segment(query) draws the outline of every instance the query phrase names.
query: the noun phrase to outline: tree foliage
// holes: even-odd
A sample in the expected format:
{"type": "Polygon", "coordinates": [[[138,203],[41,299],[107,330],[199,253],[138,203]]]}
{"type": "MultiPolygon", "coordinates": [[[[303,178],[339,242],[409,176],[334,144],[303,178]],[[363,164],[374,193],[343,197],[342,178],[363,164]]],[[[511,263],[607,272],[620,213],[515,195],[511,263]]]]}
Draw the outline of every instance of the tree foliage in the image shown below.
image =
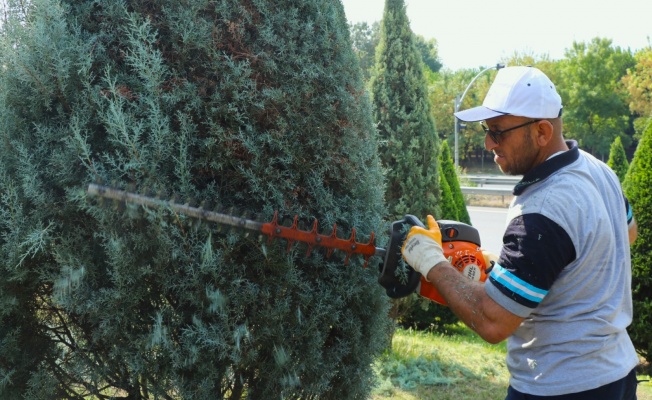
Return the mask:
{"type": "Polygon", "coordinates": [[[458,322],[459,320],[449,307],[443,306],[428,299],[421,297],[416,294],[414,294],[404,299],[407,312],[403,313],[397,321],[400,326],[406,329],[428,330],[436,332],[445,333],[449,325],[458,322]]]}
{"type": "Polygon", "coordinates": [[[621,182],[623,182],[625,178],[627,172],[629,168],[629,163],[621,140],[619,136],[617,136],[612,144],[610,148],[609,158],[607,164],[616,174],[621,182]]]}
{"type": "Polygon", "coordinates": [[[287,254],[285,242],[268,243],[191,220],[168,210],[106,204],[87,197],[85,187],[93,181],[228,209],[270,220],[275,210],[308,222],[318,217],[322,226],[337,223],[344,236],[355,226],[362,233],[378,230],[384,216],[382,175],[377,150],[377,132],[340,3],[328,1],[166,1],[153,2],[33,0],[27,8],[10,7],[2,29],[0,92],[0,260],[0,398],[257,399],[354,399],[366,397],[373,381],[372,360],[386,347],[389,330],[388,303],[371,269],[364,269],[358,256],[346,267],[340,254],[327,261],[323,251],[295,248],[287,254]]]}
{"type": "Polygon", "coordinates": [[[375,63],[375,56],[376,48],[380,40],[380,22],[375,22],[370,25],[366,22],[360,22],[349,26],[351,33],[352,42],[354,51],[359,60],[365,82],[368,82],[372,74],[375,63]]]}
{"type": "Polygon", "coordinates": [[[444,219],[451,219],[469,224],[471,223],[463,193],[462,193],[456,169],[455,170],[454,161],[451,155],[447,142],[443,142],[441,146],[439,157],[442,170],[442,175],[441,182],[446,181],[446,184],[449,188],[456,212],[456,218],[448,218],[445,214],[441,217],[444,219]]]}
{"type": "Polygon", "coordinates": [[[390,219],[398,219],[409,213],[423,220],[429,214],[438,215],[440,194],[438,167],[438,157],[439,143],[431,113],[421,57],[416,49],[414,36],[410,28],[403,0],[386,0],[383,18],[381,25],[381,39],[377,50],[375,72],[370,84],[373,100],[373,114],[378,127],[381,140],[380,155],[382,163],[387,171],[387,185],[385,197],[390,219]]]}
{"type": "Polygon", "coordinates": [[[415,44],[418,51],[421,55],[423,61],[426,67],[432,72],[437,72],[441,69],[443,65],[439,57],[438,48],[438,44],[437,40],[433,38],[427,39],[421,35],[415,35],[415,44]]]}
{"type": "Polygon", "coordinates": [[[636,65],[628,70],[626,75],[622,79],[629,95],[629,109],[633,113],[635,134],[636,139],[640,137],[652,120],[652,47],[648,47],[639,51],[635,55],[636,65]]]}
{"type": "MultiPolygon", "coordinates": [[[[440,207],[441,211],[440,215],[437,219],[455,220],[459,220],[459,216],[456,203],[453,196],[449,183],[445,177],[445,173],[440,162],[439,169],[440,181],[439,185],[441,190],[441,198],[440,207]]],[[[443,144],[447,144],[444,141],[443,144]]]]}
{"type": "MultiPolygon", "coordinates": [[[[386,0],[380,33],[380,43],[377,49],[375,70],[370,83],[373,100],[373,114],[378,126],[381,141],[380,152],[381,161],[386,171],[387,187],[385,197],[390,220],[398,220],[406,214],[413,214],[423,221],[429,214],[437,217],[441,215],[441,199],[439,151],[439,142],[431,113],[423,62],[415,43],[415,37],[410,28],[403,0],[386,0]]],[[[423,315],[419,297],[415,295],[393,301],[392,315],[399,323],[412,324],[415,318],[429,326],[433,322],[441,307],[427,305],[423,315]]]]}
{"type": "MultiPolygon", "coordinates": [[[[437,124],[438,131],[442,137],[448,141],[449,149],[454,149],[454,132],[455,120],[453,115],[455,98],[463,93],[465,89],[475,76],[485,68],[479,69],[467,69],[454,72],[443,70],[436,74],[428,74],[429,98],[431,102],[431,113],[437,124]]],[[[484,151],[484,133],[479,124],[471,123],[458,132],[458,155],[460,161],[468,161],[472,155],[481,156],[484,151]]],[[[495,71],[488,71],[477,79],[467,93],[460,107],[461,110],[474,107],[481,104],[486,93],[495,75],[495,71]]]]}
{"type": "Polygon", "coordinates": [[[628,70],[626,75],[623,77],[623,81],[629,93],[630,99],[629,107],[632,112],[644,117],[648,117],[652,116],[652,47],[648,47],[639,51],[634,55],[636,64],[628,70]]]}
{"type": "MultiPolygon", "coordinates": [[[[549,56],[526,53],[515,53],[499,60],[507,65],[532,65],[544,71],[556,85],[562,96],[564,107],[565,133],[568,137],[578,139],[583,148],[601,158],[606,159],[609,148],[616,136],[620,136],[627,154],[631,156],[641,133],[650,121],[647,117],[643,118],[647,96],[649,49],[644,49],[632,55],[630,51],[614,47],[609,39],[597,38],[588,42],[573,43],[562,60],[551,60],[549,56]],[[630,111],[629,105],[635,106],[630,111]]],[[[443,67],[436,72],[425,69],[432,112],[440,137],[447,140],[452,151],[454,126],[453,111],[455,97],[461,94],[472,79],[482,68],[451,71],[443,67]]],[[[485,154],[482,131],[477,124],[468,124],[467,128],[461,131],[458,138],[460,165],[470,167],[470,162],[485,154]]],[[[490,71],[475,82],[465,97],[461,109],[480,105],[495,75],[495,71],[490,71]]]]}
{"type": "MultiPolygon", "coordinates": [[[[366,22],[359,22],[348,26],[350,27],[354,50],[359,59],[365,81],[369,81],[372,75],[375,64],[375,59],[376,49],[380,41],[380,22],[375,22],[370,25],[366,22]]],[[[421,56],[427,71],[433,72],[437,72],[443,67],[439,57],[437,40],[433,38],[427,39],[420,35],[415,35],[415,45],[417,50],[421,56]]]]}
{"type": "MultiPolygon", "coordinates": [[[[401,299],[397,321],[402,327],[423,330],[428,329],[444,333],[447,325],[459,320],[448,307],[443,306],[415,294],[405,299],[401,299]]],[[[435,217],[439,220],[446,220],[461,221],[470,224],[470,219],[456,173],[447,143],[443,140],[438,160],[441,195],[441,213],[435,217]]]]}
{"type": "Polygon", "coordinates": [[[633,323],[629,328],[629,333],[636,348],[648,361],[652,355],[652,332],[649,328],[652,324],[652,269],[650,260],[652,260],[652,193],[650,189],[652,185],[652,125],[650,125],[643,134],[633,158],[625,179],[624,186],[625,193],[633,209],[638,229],[638,236],[631,248],[634,315],[633,323]]]}
{"type": "Polygon", "coordinates": [[[626,94],[620,83],[622,77],[626,75],[628,68],[634,67],[634,58],[630,51],[613,46],[610,39],[595,38],[589,44],[574,42],[572,48],[566,51],[566,59],[561,62],[559,81],[555,83],[563,99],[565,133],[568,137],[577,139],[580,146],[595,155],[604,158],[608,153],[610,145],[616,136],[620,136],[625,140],[623,144],[629,146],[633,130],[630,119],[626,94]]]}

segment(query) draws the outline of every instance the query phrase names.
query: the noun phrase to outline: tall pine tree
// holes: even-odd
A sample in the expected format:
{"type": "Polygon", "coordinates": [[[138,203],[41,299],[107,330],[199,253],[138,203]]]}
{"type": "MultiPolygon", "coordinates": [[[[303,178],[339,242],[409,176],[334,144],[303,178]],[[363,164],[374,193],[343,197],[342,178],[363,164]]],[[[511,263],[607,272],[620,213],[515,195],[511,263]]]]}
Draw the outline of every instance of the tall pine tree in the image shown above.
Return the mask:
{"type": "Polygon", "coordinates": [[[0,398],[259,399],[354,399],[366,397],[373,381],[372,360],[388,344],[388,303],[371,268],[364,270],[359,256],[344,267],[341,254],[327,260],[324,250],[305,257],[305,248],[296,247],[288,254],[282,241],[261,242],[236,232],[223,232],[167,210],[105,204],[86,196],[85,188],[91,181],[211,205],[270,220],[274,211],[309,222],[318,217],[323,228],[338,223],[338,236],[346,236],[355,225],[361,234],[379,229],[384,215],[382,173],[377,152],[377,135],[341,4],[330,0],[236,1],[79,1],[32,0],[25,9],[23,2],[9,2],[8,17],[2,27],[0,91],[0,276],[0,398]]]}
{"type": "Polygon", "coordinates": [[[376,60],[375,73],[370,83],[372,92],[374,117],[378,125],[381,141],[380,155],[383,165],[386,169],[387,185],[385,196],[390,218],[400,218],[407,213],[413,214],[424,220],[428,214],[439,215],[440,190],[438,184],[438,158],[439,142],[430,110],[426,80],[423,74],[423,63],[419,53],[415,46],[415,39],[406,14],[406,7],[403,0],[386,0],[382,22],[380,43],[376,51],[376,60]]]}
{"type": "Polygon", "coordinates": [[[652,186],[652,124],[648,124],[638,145],[623,184],[626,195],[633,208],[635,218],[637,222],[638,236],[631,248],[633,301],[635,317],[628,330],[637,351],[648,360],[652,359],[652,332],[649,328],[652,324],[652,269],[650,261],[652,257],[652,194],[650,190],[652,186]]]}

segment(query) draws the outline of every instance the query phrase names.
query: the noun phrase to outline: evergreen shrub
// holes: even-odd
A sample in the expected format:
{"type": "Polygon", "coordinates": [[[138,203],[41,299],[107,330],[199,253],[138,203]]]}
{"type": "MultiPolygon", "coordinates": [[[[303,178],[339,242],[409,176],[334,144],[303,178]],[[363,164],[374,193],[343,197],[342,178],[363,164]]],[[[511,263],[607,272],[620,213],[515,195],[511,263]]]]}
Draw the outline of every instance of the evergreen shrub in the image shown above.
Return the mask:
{"type": "Polygon", "coordinates": [[[0,275],[0,399],[94,398],[167,399],[355,399],[367,397],[374,379],[370,364],[387,345],[391,324],[387,317],[389,305],[373,268],[363,269],[361,257],[353,257],[346,267],[341,254],[326,260],[324,250],[305,257],[305,247],[295,246],[288,254],[282,241],[267,243],[175,214],[169,210],[106,204],[86,196],[85,187],[94,182],[223,209],[269,222],[275,210],[309,223],[317,217],[324,232],[336,222],[343,238],[356,226],[361,242],[382,228],[384,181],[377,152],[377,134],[341,4],[327,0],[283,1],[73,1],[35,0],[27,3],[9,0],[2,32],[0,91],[0,275]]]}
{"type": "Polygon", "coordinates": [[[629,168],[629,163],[627,159],[626,153],[622,143],[620,136],[617,136],[612,143],[610,147],[609,160],[608,158],[607,164],[616,174],[621,182],[623,182],[625,178],[627,172],[629,168]]]}
{"type": "MultiPolygon", "coordinates": [[[[443,214],[441,219],[451,219],[469,224],[471,224],[470,217],[466,205],[463,193],[462,193],[459,179],[447,141],[442,141],[441,145],[441,149],[439,154],[439,158],[442,170],[442,177],[441,179],[443,187],[443,181],[445,180],[449,187],[456,211],[456,218],[450,218],[443,214]]],[[[444,201],[442,198],[442,204],[444,201]]]]}
{"type": "Polygon", "coordinates": [[[634,315],[633,321],[628,330],[637,351],[649,361],[652,356],[652,332],[650,328],[652,323],[652,194],[650,190],[652,186],[652,123],[644,132],[636,150],[623,184],[626,195],[633,209],[638,231],[638,237],[631,247],[632,273],[632,280],[634,315]]]}

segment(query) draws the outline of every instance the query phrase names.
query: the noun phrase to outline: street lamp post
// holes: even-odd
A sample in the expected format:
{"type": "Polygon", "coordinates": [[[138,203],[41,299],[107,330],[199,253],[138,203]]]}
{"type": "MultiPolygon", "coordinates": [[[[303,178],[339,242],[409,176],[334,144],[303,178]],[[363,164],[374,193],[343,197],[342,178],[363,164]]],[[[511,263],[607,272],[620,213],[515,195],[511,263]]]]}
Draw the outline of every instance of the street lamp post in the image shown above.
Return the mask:
{"type": "MultiPolygon", "coordinates": [[[[454,106],[454,111],[455,113],[459,111],[459,108],[465,96],[472,85],[481,75],[490,70],[494,69],[498,70],[505,67],[505,64],[496,64],[495,66],[489,67],[479,72],[471,81],[466,88],[461,96],[456,96],[454,106]]],[[[454,160],[456,171],[459,166],[459,147],[458,143],[459,129],[459,122],[457,118],[458,117],[454,117],[455,126],[454,133],[454,160]]]]}

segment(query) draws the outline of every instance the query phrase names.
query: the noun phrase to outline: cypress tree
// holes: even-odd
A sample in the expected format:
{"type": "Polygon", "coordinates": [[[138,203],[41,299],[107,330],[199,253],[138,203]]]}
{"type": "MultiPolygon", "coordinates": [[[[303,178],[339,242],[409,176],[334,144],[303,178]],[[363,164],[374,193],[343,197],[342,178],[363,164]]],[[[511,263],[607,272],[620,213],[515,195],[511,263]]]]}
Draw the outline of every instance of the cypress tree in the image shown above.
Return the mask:
{"type": "MultiPolygon", "coordinates": [[[[441,332],[445,332],[447,325],[458,321],[457,317],[453,314],[450,308],[442,306],[415,294],[407,298],[398,301],[399,304],[394,307],[398,323],[405,328],[410,328],[423,330],[427,329],[441,332]]],[[[439,168],[439,186],[441,190],[441,202],[440,204],[441,214],[436,217],[439,219],[443,219],[459,221],[458,207],[454,200],[449,183],[445,176],[446,175],[442,167],[445,162],[441,152],[438,160],[439,168]]],[[[448,148],[445,141],[442,141],[442,151],[448,148]]]]}
{"type": "Polygon", "coordinates": [[[625,178],[627,172],[629,168],[629,164],[620,136],[617,136],[612,143],[610,147],[609,160],[608,158],[607,164],[616,174],[621,182],[623,182],[625,178]]]}
{"type": "Polygon", "coordinates": [[[373,113],[378,126],[381,141],[380,156],[383,165],[386,169],[387,183],[385,197],[390,219],[400,218],[407,213],[413,214],[423,220],[429,214],[440,215],[439,205],[440,193],[438,171],[438,157],[439,143],[431,113],[421,56],[415,46],[415,38],[410,28],[405,5],[403,0],[386,0],[380,33],[380,42],[376,51],[376,60],[375,73],[370,84],[373,100],[373,113]]]}
{"type": "Polygon", "coordinates": [[[372,269],[362,269],[362,258],[354,256],[346,267],[340,254],[327,259],[325,250],[305,256],[305,248],[295,246],[288,254],[282,241],[262,242],[175,214],[170,210],[106,204],[87,197],[85,189],[91,181],[228,209],[269,222],[274,211],[308,222],[318,217],[323,228],[337,223],[342,238],[355,226],[361,234],[379,230],[384,212],[382,176],[377,150],[377,134],[341,4],[326,0],[241,2],[237,1],[69,1],[33,0],[26,9],[11,1],[2,31],[0,90],[0,260],[0,398],[19,398],[240,399],[350,399],[366,397],[372,384],[372,360],[386,347],[389,330],[388,303],[372,269]]]}
{"type": "Polygon", "coordinates": [[[652,333],[650,329],[652,322],[652,268],[650,262],[652,258],[652,194],[649,189],[652,185],[652,124],[649,124],[638,145],[623,184],[626,195],[633,208],[635,218],[637,222],[638,236],[631,248],[634,319],[629,328],[629,333],[638,352],[649,360],[652,355],[652,333]]]}
{"type": "Polygon", "coordinates": [[[441,213],[438,219],[452,220],[459,221],[459,216],[456,203],[455,203],[451,189],[447,180],[442,166],[443,160],[439,159],[439,172],[440,180],[439,184],[441,191],[441,205],[440,203],[441,213]]]}
{"type": "MultiPolygon", "coordinates": [[[[470,217],[467,209],[465,200],[460,185],[454,163],[447,141],[442,141],[440,153],[440,163],[442,167],[442,185],[444,180],[446,181],[450,189],[451,195],[453,199],[457,213],[457,217],[455,220],[469,224],[471,224],[470,217]]],[[[443,216],[446,220],[447,218],[445,214],[443,216]]]]}

